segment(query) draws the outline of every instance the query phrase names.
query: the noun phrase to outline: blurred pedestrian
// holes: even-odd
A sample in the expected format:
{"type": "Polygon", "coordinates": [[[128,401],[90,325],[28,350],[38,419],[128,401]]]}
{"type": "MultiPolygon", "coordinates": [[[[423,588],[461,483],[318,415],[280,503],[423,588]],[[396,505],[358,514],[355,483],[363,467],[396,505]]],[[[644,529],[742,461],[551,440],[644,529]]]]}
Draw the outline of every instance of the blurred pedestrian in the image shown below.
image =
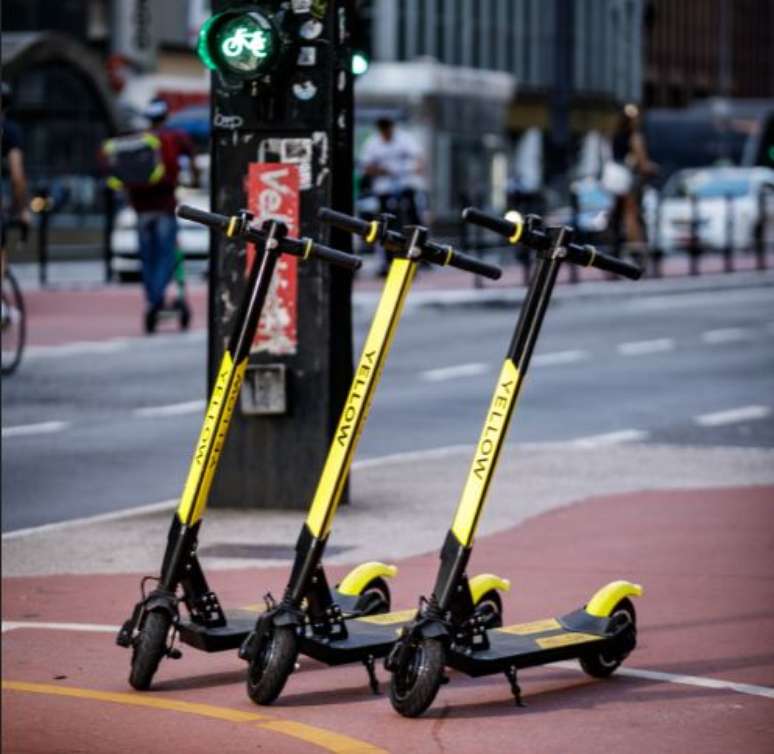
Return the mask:
{"type": "Polygon", "coordinates": [[[0,224],[2,232],[0,260],[0,273],[4,274],[6,259],[6,233],[8,222],[15,221],[20,223],[25,227],[29,227],[31,217],[28,199],[28,186],[25,168],[21,131],[18,125],[6,115],[12,101],[12,90],[8,82],[2,82],[0,86],[2,95],[2,109],[0,113],[0,127],[2,131],[2,175],[4,180],[7,175],[10,186],[10,201],[6,201],[4,190],[0,199],[0,224]]]}
{"type": "MultiPolygon", "coordinates": [[[[373,193],[379,201],[380,212],[394,214],[401,226],[420,224],[419,200],[424,167],[419,144],[411,135],[404,131],[396,129],[394,120],[389,117],[383,117],[376,121],[376,132],[369,137],[364,144],[361,152],[360,161],[364,175],[370,179],[373,193]]],[[[383,264],[379,271],[380,276],[386,275],[390,259],[389,253],[385,249],[383,264]]]]}
{"type": "Polygon", "coordinates": [[[621,110],[612,141],[612,159],[605,164],[602,175],[602,186],[615,196],[615,203],[612,218],[618,241],[624,242],[629,252],[638,255],[644,255],[647,251],[647,242],[644,223],[641,212],[642,191],[646,181],[658,172],[658,166],[649,160],[645,138],[640,127],[640,110],[635,104],[628,104],[621,110]]]}
{"type": "MultiPolygon", "coordinates": [[[[165,291],[172,278],[178,263],[177,245],[176,190],[178,183],[181,157],[188,157],[194,187],[199,184],[194,145],[186,133],[165,127],[168,111],[167,103],[161,99],[153,99],[142,113],[150,123],[150,131],[141,134],[109,140],[104,147],[110,167],[112,185],[118,185],[126,189],[130,203],[137,214],[138,242],[146,300],[144,320],[145,331],[150,334],[155,331],[160,313],[166,308],[165,291]]],[[[190,318],[190,309],[182,289],[170,308],[179,310],[182,326],[187,328],[190,318]]]]}

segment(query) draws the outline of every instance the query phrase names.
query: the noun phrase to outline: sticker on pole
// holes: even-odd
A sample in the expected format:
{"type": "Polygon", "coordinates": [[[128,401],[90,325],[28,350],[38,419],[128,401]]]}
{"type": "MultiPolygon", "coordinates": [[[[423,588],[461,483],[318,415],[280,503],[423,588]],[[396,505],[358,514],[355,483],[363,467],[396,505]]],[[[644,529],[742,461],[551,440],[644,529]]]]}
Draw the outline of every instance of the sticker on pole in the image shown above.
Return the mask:
{"type": "MultiPolygon", "coordinates": [[[[298,269],[296,256],[282,255],[278,261],[251,351],[251,353],[266,353],[274,355],[292,355],[297,352],[298,338],[297,327],[298,269]]],[[[300,180],[298,166],[284,163],[256,163],[248,165],[247,190],[248,208],[255,216],[255,223],[259,225],[265,221],[271,219],[283,222],[288,227],[288,235],[297,237],[299,232],[300,180]]],[[[247,274],[255,260],[256,250],[254,244],[247,244],[247,274]]]]}

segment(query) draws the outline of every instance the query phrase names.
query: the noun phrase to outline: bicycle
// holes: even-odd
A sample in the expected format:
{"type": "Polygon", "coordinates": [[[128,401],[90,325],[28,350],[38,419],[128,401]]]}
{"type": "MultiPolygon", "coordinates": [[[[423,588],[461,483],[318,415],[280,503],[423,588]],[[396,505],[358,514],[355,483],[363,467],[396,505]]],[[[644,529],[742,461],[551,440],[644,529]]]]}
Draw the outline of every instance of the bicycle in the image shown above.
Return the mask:
{"type": "MultiPolygon", "coordinates": [[[[20,286],[12,272],[6,259],[3,263],[0,309],[1,348],[2,354],[0,373],[4,376],[12,374],[18,367],[21,361],[26,339],[26,314],[24,301],[20,286]]],[[[27,226],[21,223],[10,223],[5,227],[14,226],[19,228],[21,232],[20,242],[26,240],[27,226]]]]}

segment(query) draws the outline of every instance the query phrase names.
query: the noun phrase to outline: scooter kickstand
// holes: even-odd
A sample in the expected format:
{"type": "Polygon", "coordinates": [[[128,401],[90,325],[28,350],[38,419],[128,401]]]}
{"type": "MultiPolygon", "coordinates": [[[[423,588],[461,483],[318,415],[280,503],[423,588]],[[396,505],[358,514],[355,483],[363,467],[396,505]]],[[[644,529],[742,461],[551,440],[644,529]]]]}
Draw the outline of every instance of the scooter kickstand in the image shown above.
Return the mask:
{"type": "Polygon", "coordinates": [[[375,673],[375,661],[373,655],[369,655],[362,661],[367,671],[369,678],[369,685],[374,695],[379,695],[379,683],[375,673]]]}
{"type": "Polygon", "coordinates": [[[521,690],[517,680],[517,671],[515,666],[509,666],[507,670],[504,671],[506,676],[509,681],[515,701],[515,706],[523,708],[527,706],[522,699],[521,690]]]}

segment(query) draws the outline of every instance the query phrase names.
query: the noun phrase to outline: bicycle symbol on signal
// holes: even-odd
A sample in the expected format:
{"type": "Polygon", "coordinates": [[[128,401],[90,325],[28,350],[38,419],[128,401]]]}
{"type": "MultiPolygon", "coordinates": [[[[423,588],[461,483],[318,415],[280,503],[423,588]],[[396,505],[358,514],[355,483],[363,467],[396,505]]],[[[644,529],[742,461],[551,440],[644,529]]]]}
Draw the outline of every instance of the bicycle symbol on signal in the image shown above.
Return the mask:
{"type": "Polygon", "coordinates": [[[222,45],[222,51],[228,57],[237,57],[247,48],[253,55],[258,58],[264,58],[268,55],[266,34],[260,29],[250,33],[245,27],[238,27],[233,36],[227,38],[222,45]]]}

